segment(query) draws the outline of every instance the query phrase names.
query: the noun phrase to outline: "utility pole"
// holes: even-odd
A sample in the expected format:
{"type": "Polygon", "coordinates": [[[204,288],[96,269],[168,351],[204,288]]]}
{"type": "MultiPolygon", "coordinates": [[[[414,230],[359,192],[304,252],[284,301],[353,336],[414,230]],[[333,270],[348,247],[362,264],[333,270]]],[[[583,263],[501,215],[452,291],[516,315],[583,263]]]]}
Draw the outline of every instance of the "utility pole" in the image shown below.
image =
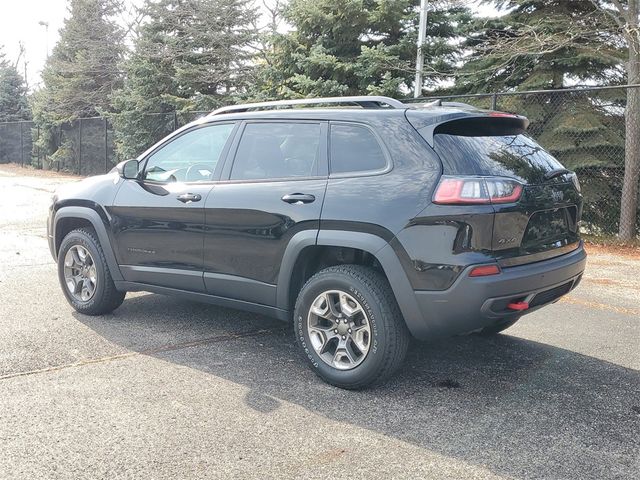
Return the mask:
{"type": "Polygon", "coordinates": [[[416,70],[414,92],[414,98],[421,97],[423,80],[422,72],[424,64],[423,46],[424,46],[426,39],[427,13],[428,0],[421,0],[420,5],[419,25],[417,47],[416,70]]]}
{"type": "Polygon", "coordinates": [[[49,23],[44,21],[39,21],[38,23],[39,25],[44,27],[45,29],[45,37],[46,55],[47,61],[49,58],[49,39],[48,35],[49,23]]]}

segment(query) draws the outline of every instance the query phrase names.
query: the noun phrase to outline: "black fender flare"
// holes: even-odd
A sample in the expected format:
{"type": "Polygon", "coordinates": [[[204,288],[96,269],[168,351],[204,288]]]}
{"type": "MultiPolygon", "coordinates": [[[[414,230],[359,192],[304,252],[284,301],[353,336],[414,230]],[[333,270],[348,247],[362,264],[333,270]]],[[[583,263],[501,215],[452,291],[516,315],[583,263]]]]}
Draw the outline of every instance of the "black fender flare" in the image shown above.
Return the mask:
{"type": "Polygon", "coordinates": [[[113,280],[118,281],[124,280],[119,268],[110,240],[106,227],[103,220],[98,212],[88,207],[76,206],[66,206],[60,208],[55,215],[53,223],[53,241],[56,246],[62,239],[58,239],[57,227],[61,219],[68,218],[74,218],[86,220],[90,222],[97,234],[107,262],[113,280]]]}
{"type": "Polygon", "coordinates": [[[278,279],[276,298],[278,308],[289,309],[290,303],[289,293],[293,269],[298,258],[303,249],[312,245],[356,248],[368,252],[378,260],[389,282],[406,324],[412,333],[419,330],[423,323],[423,318],[413,289],[396,253],[388,242],[379,236],[369,233],[353,231],[331,230],[322,230],[318,231],[302,231],[293,236],[285,251],[278,279]]]}

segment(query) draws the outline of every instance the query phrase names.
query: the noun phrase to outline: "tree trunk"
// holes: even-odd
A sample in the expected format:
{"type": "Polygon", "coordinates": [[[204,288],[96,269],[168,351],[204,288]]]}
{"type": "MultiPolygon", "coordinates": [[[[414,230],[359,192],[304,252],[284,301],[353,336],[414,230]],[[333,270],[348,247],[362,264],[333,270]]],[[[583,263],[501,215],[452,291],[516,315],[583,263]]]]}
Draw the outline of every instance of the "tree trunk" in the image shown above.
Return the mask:
{"type": "MultiPolygon", "coordinates": [[[[631,241],[636,236],[636,225],[640,176],[640,88],[627,88],[627,103],[625,113],[625,167],[621,200],[621,207],[619,227],[619,238],[624,241],[631,241]]],[[[629,0],[628,22],[629,32],[627,36],[629,55],[627,66],[628,84],[636,84],[640,82],[640,41],[636,30],[638,26],[638,0],[629,0]]]]}

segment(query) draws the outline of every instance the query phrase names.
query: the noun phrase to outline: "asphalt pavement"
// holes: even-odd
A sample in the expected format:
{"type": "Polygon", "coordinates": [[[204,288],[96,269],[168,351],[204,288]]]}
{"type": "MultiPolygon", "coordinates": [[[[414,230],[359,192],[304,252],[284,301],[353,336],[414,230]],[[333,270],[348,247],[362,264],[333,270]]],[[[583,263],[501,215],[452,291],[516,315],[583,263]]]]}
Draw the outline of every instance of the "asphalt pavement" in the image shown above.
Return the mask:
{"type": "Polygon", "coordinates": [[[435,343],[413,344],[402,371],[391,382],[364,392],[348,392],[325,384],[301,361],[289,326],[262,316],[145,293],[129,294],[123,305],[111,315],[87,317],[74,312],[65,301],[46,242],[45,217],[51,194],[57,185],[76,179],[0,165],[0,479],[80,478],[134,478],[175,479],[203,478],[276,479],[300,478],[513,479],[638,479],[640,464],[640,257],[593,248],[582,284],[564,300],[525,317],[518,324],[494,338],[471,336],[435,343]]]}

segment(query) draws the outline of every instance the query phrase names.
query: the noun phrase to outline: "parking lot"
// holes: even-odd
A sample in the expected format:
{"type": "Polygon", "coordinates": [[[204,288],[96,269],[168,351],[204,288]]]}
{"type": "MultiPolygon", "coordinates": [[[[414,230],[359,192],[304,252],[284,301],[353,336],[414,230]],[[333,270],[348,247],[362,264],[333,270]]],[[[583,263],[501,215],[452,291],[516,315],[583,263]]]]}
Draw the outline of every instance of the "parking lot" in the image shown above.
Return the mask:
{"type": "Polygon", "coordinates": [[[518,324],[495,338],[470,336],[439,343],[413,344],[403,370],[388,384],[362,392],[343,391],[323,383],[302,363],[287,325],[256,315],[145,293],[129,294],[123,305],[112,314],[97,318],[76,314],[64,299],[46,243],[45,219],[49,198],[58,184],[78,179],[1,165],[0,176],[0,479],[69,478],[361,478],[507,478],[584,479],[637,478],[640,467],[640,254],[591,246],[587,272],[579,288],[556,304],[524,317],[518,324]]]}

